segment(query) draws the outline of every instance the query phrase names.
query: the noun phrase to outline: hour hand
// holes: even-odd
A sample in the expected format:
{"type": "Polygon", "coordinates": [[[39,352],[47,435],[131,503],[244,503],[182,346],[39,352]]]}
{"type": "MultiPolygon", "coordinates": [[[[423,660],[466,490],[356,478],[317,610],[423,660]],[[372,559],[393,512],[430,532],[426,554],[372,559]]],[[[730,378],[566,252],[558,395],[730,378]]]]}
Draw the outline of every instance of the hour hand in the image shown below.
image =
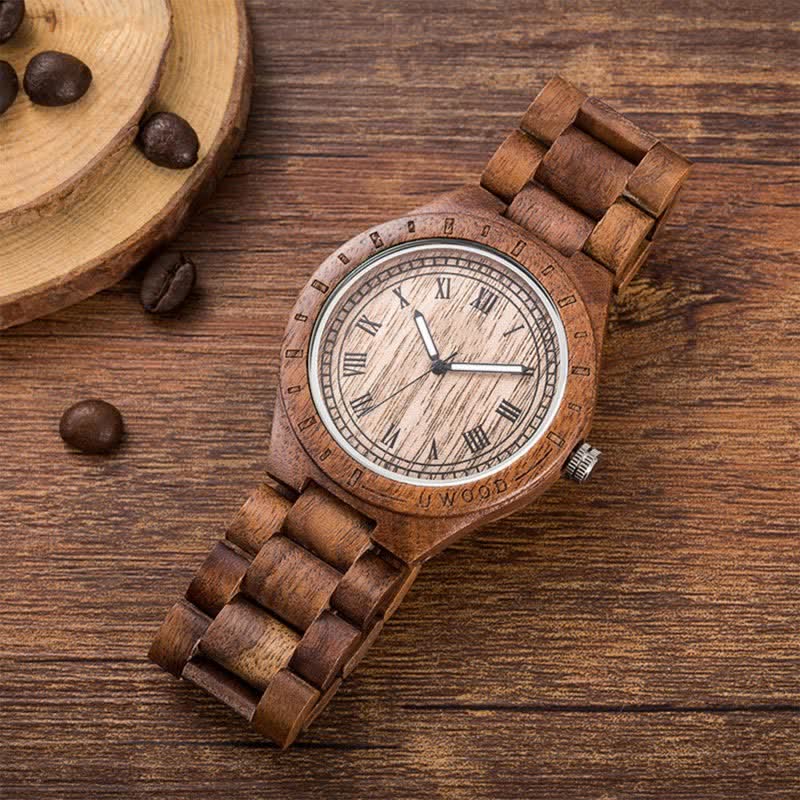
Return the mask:
{"type": "Polygon", "coordinates": [[[416,311],[414,315],[415,323],[419,332],[427,352],[431,360],[435,361],[439,360],[440,356],[427,323],[424,316],[420,311],[416,311]]]}
{"type": "Polygon", "coordinates": [[[479,363],[470,363],[454,362],[449,365],[449,370],[455,372],[479,373],[510,374],[525,375],[534,373],[535,369],[519,364],[479,363]]]}

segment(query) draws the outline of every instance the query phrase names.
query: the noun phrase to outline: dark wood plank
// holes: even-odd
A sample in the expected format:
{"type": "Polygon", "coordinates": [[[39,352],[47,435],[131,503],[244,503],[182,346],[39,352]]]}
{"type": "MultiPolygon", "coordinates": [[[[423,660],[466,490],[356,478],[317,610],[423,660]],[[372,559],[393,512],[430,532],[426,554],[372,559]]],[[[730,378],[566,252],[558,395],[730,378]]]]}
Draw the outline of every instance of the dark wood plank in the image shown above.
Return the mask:
{"type": "Polygon", "coordinates": [[[0,794],[13,798],[421,796],[492,797],[790,798],[799,781],[800,453],[800,316],[796,142],[798,103],[796,4],[692,6],[662,2],[580,4],[557,12],[487,3],[250,2],[258,68],[254,115],[243,149],[209,207],[195,218],[178,242],[203,268],[201,291],[178,320],[152,320],[138,308],[135,277],[88,302],[0,336],[0,651],[0,733],[4,742],[0,794]],[[144,659],[150,639],[170,601],[179,594],[262,469],[275,395],[279,343],[291,303],[313,267],[339,242],[373,222],[390,217],[476,176],[537,87],[555,70],[612,102],[696,161],[695,173],[653,259],[613,313],[593,439],[608,455],[606,466],[587,487],[562,485],[538,504],[454,547],[430,565],[372,653],[298,748],[280,756],[209,699],[167,678],[144,659]],[[72,401],[88,395],[116,402],[126,415],[130,438],[118,456],[100,460],[65,452],[57,433],[58,417],[72,401]]]}

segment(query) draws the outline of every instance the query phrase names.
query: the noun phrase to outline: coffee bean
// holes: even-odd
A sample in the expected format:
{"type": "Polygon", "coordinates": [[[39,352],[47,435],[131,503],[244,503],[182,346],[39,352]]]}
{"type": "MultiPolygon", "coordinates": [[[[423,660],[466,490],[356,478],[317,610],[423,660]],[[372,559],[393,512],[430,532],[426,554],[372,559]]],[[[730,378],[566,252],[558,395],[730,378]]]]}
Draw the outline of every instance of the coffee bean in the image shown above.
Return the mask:
{"type": "Polygon", "coordinates": [[[72,446],[86,453],[99,454],[109,453],[118,447],[124,435],[124,423],[120,412],[116,407],[104,401],[92,399],[79,402],[65,411],[60,422],[60,434],[63,440],[72,446]]]}
{"type": "Polygon", "coordinates": [[[168,112],[160,112],[151,116],[142,126],[137,140],[140,148],[149,160],[159,166],[171,169],[186,169],[197,163],[200,144],[197,134],[189,123],[178,115],[168,112]]]}
{"type": "Polygon", "coordinates": [[[0,61],[0,116],[15,102],[19,89],[19,82],[15,71],[11,65],[5,61],[0,61]]]}
{"type": "Polygon", "coordinates": [[[163,252],[154,258],[147,268],[142,284],[140,294],[141,303],[148,312],[159,314],[165,314],[175,310],[186,300],[196,283],[196,268],[193,262],[181,253],[163,252]]]}
{"type": "Polygon", "coordinates": [[[26,92],[33,103],[44,106],[55,107],[68,105],[77,101],[87,92],[92,82],[92,73],[88,66],[79,59],[69,54],[53,51],[45,51],[33,57],[27,66],[23,83],[26,92]]]}
{"type": "Polygon", "coordinates": [[[25,13],[25,4],[24,0],[0,0],[0,43],[4,43],[11,39],[22,23],[25,13]]]}

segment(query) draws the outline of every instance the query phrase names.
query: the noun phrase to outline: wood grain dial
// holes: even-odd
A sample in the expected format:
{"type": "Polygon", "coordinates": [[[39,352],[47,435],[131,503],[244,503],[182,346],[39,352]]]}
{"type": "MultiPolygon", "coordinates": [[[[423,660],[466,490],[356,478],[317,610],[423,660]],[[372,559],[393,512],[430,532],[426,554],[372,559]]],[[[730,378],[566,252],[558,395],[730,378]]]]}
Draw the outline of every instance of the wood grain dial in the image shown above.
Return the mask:
{"type": "Polygon", "coordinates": [[[567,356],[565,328],[551,299],[537,281],[514,261],[476,243],[447,240],[429,240],[392,248],[365,262],[340,283],[325,305],[314,330],[309,357],[309,374],[312,396],[321,418],[337,443],[359,463],[384,476],[414,484],[453,484],[494,472],[520,456],[537,441],[559,408],[566,382],[567,356]]]}

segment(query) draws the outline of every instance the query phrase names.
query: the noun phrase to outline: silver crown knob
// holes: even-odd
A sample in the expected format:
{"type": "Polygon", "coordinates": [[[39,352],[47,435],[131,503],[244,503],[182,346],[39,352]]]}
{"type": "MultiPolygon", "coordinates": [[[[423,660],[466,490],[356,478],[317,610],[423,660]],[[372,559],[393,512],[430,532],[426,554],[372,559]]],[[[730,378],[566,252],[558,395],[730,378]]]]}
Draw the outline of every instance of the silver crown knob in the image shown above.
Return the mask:
{"type": "Polygon", "coordinates": [[[565,475],[569,478],[579,483],[583,483],[589,479],[600,460],[601,456],[601,451],[593,447],[587,442],[582,442],[573,452],[567,461],[565,467],[565,475]]]}

